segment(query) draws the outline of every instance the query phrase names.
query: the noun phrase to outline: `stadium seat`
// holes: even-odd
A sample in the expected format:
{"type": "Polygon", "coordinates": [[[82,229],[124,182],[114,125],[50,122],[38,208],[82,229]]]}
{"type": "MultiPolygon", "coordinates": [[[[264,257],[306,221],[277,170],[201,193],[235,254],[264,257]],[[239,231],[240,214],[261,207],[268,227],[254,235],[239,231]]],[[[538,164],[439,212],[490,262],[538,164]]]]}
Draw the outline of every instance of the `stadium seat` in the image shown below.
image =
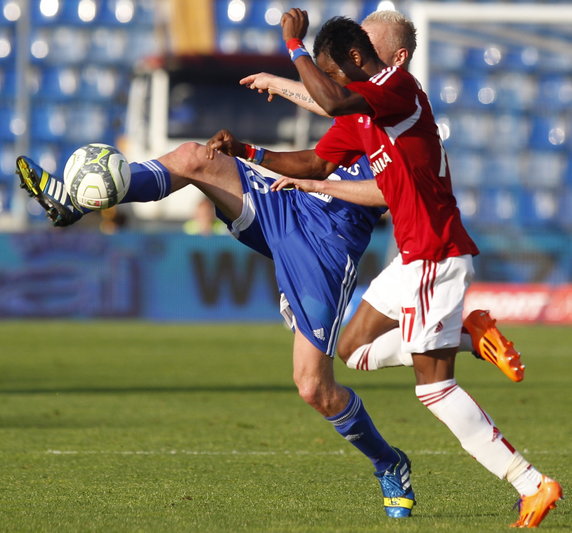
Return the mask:
{"type": "MultiPolygon", "coordinates": [[[[98,27],[92,34],[90,42],[90,46],[88,54],[92,62],[106,64],[123,65],[121,64],[132,66],[129,62],[128,54],[137,54],[137,50],[129,50],[130,44],[130,36],[128,31],[124,28],[114,28],[98,27]]],[[[132,43],[134,47],[137,43],[132,43]]]]}
{"type": "Polygon", "coordinates": [[[0,108],[0,141],[13,141],[14,137],[14,134],[11,130],[11,123],[14,117],[14,110],[13,106],[9,106],[4,104],[0,108]]]}
{"type": "Polygon", "coordinates": [[[492,130],[494,133],[489,137],[488,148],[494,151],[503,150],[507,151],[522,150],[528,146],[528,142],[531,127],[529,118],[525,114],[517,113],[503,113],[494,116],[492,130]]]}
{"type": "Polygon", "coordinates": [[[528,110],[535,100],[537,89],[536,82],[534,76],[525,73],[513,72],[500,72],[495,79],[495,84],[497,95],[496,103],[499,109],[506,111],[521,111],[528,110]]]}
{"type": "Polygon", "coordinates": [[[4,68],[0,68],[0,96],[4,99],[11,99],[15,97],[16,93],[16,74],[15,70],[11,67],[4,68]]]}
{"type": "Polygon", "coordinates": [[[462,69],[465,65],[465,48],[459,45],[453,43],[442,41],[432,41],[430,44],[430,50],[429,59],[432,72],[438,72],[462,69]]]}
{"type": "Polygon", "coordinates": [[[508,151],[510,152],[487,153],[485,157],[483,172],[483,184],[502,186],[519,186],[522,174],[523,166],[520,154],[508,151]]]}
{"type": "Polygon", "coordinates": [[[572,74],[546,74],[540,76],[538,84],[538,93],[535,106],[541,110],[568,110],[572,105],[572,74]]]}
{"type": "Polygon", "coordinates": [[[564,231],[568,232],[572,232],[572,187],[566,187],[561,192],[559,196],[559,202],[557,214],[557,220],[560,226],[564,231]]]}
{"type": "Polygon", "coordinates": [[[566,170],[566,155],[563,153],[559,153],[547,151],[540,151],[534,150],[527,153],[523,158],[522,183],[529,187],[540,187],[549,188],[553,190],[560,188],[564,181],[564,174],[566,170]]]}
{"type": "Polygon", "coordinates": [[[5,67],[14,65],[14,58],[15,56],[13,43],[15,43],[14,28],[12,27],[0,27],[0,65],[5,67]]]}
{"type": "Polygon", "coordinates": [[[498,89],[494,77],[484,74],[482,75],[475,73],[463,75],[459,103],[470,109],[484,109],[482,108],[495,109],[498,89]]]}
{"type": "Polygon", "coordinates": [[[480,185],[484,179],[484,159],[481,152],[468,150],[452,149],[447,148],[447,153],[453,186],[454,188],[459,187],[475,187],[480,185]]]}
{"type": "Polygon", "coordinates": [[[480,113],[468,112],[457,112],[449,114],[450,124],[450,131],[451,139],[457,147],[475,149],[483,148],[487,145],[494,132],[492,128],[493,124],[492,116],[485,112],[480,113]]]}
{"type": "Polygon", "coordinates": [[[117,94],[120,82],[119,76],[116,70],[109,68],[105,68],[93,65],[90,65],[82,69],[80,78],[81,80],[80,93],[83,100],[106,100],[113,99],[117,94]]]}
{"type": "Polygon", "coordinates": [[[532,120],[532,124],[531,133],[529,139],[529,145],[531,149],[542,150],[565,151],[567,148],[566,144],[567,136],[572,135],[572,130],[566,118],[558,114],[546,114],[535,116],[532,120]]]}
{"type": "Polygon", "coordinates": [[[506,228],[518,225],[518,217],[520,194],[520,187],[497,187],[489,186],[481,188],[478,212],[478,224],[483,227],[506,228]]]}
{"type": "Polygon", "coordinates": [[[52,66],[46,65],[41,71],[41,84],[42,90],[41,94],[42,98],[46,98],[52,100],[66,100],[72,98],[77,95],[80,85],[78,70],[74,67],[62,66],[52,66]]]}
{"type": "Polygon", "coordinates": [[[559,193],[553,189],[549,189],[537,187],[532,189],[526,188],[521,188],[520,191],[518,221],[520,225],[525,228],[540,229],[547,229],[556,228],[558,224],[557,220],[559,204],[559,193]]]}
{"type": "Polygon", "coordinates": [[[462,87],[462,83],[460,77],[454,74],[440,73],[431,75],[429,82],[428,93],[433,109],[435,113],[444,112],[458,107],[462,87]]]}
{"type": "Polygon", "coordinates": [[[66,108],[63,104],[53,103],[46,103],[42,104],[37,104],[32,107],[31,116],[31,136],[34,142],[56,143],[63,139],[67,133],[68,123],[68,113],[66,108]]]}
{"type": "Polygon", "coordinates": [[[109,144],[114,144],[114,139],[111,130],[110,111],[109,106],[102,104],[90,104],[83,103],[70,106],[70,115],[74,118],[69,123],[63,139],[68,144],[74,142],[79,145],[91,142],[101,142],[109,144]]]}
{"type": "Polygon", "coordinates": [[[457,202],[458,207],[461,213],[463,221],[470,224],[478,223],[480,212],[479,213],[480,201],[479,192],[477,188],[461,187],[453,186],[454,192],[457,202]]]}

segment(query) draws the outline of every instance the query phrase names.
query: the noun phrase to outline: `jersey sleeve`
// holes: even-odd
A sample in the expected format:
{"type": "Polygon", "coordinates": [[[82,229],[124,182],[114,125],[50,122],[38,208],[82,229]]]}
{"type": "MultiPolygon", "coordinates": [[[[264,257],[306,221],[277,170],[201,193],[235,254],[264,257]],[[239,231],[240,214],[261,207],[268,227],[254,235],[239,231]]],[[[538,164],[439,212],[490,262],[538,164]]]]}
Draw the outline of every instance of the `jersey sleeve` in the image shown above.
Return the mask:
{"type": "Polygon", "coordinates": [[[391,126],[415,112],[417,106],[415,99],[418,90],[417,83],[414,77],[403,69],[396,67],[390,67],[382,71],[365,82],[353,82],[347,85],[346,88],[363,96],[372,109],[371,117],[382,124],[391,126]]]}
{"type": "Polygon", "coordinates": [[[348,117],[336,117],[332,126],[320,140],[316,146],[315,151],[318,156],[323,159],[346,167],[352,164],[365,154],[360,137],[355,131],[352,120],[348,117]]]}

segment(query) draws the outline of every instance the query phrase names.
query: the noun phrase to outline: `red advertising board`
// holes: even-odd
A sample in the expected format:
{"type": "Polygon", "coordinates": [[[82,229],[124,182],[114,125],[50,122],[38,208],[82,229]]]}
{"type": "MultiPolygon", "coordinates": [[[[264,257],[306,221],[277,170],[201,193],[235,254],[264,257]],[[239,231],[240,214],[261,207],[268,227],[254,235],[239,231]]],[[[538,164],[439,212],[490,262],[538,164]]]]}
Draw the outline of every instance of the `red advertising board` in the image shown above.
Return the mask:
{"type": "Polygon", "coordinates": [[[470,288],[467,294],[464,306],[467,314],[474,309],[489,309],[493,317],[503,322],[526,323],[572,324],[572,284],[559,285],[539,284],[518,284],[474,283],[470,288]]]}

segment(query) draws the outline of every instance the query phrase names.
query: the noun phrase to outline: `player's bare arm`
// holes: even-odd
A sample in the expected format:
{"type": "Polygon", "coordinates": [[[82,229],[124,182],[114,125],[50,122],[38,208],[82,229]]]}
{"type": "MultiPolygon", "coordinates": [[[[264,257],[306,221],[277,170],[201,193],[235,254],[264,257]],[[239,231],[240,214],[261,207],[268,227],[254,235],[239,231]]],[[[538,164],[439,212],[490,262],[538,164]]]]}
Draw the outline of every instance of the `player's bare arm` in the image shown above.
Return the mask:
{"type": "MultiPolygon", "coordinates": [[[[337,165],[318,157],[314,150],[307,150],[288,152],[277,152],[269,150],[263,150],[263,158],[256,163],[276,173],[306,179],[324,179],[334,171],[337,165]]],[[[214,134],[206,143],[207,159],[213,159],[215,152],[220,152],[230,156],[239,157],[248,160],[247,149],[249,145],[243,143],[234,137],[230,131],[223,129],[214,134]]]]}
{"type": "MultiPolygon", "coordinates": [[[[366,114],[371,112],[371,108],[362,96],[347,89],[337,81],[345,85],[351,81],[342,69],[331,60],[326,65],[326,69],[322,70],[315,64],[309,55],[303,55],[296,58],[294,62],[303,83],[310,95],[321,108],[330,116],[338,116],[356,113],[362,113],[366,114]]],[[[293,39],[301,40],[305,37],[308,26],[308,19],[307,12],[297,8],[293,8],[282,15],[281,22],[283,33],[283,40],[287,43],[293,39]]],[[[348,57],[347,68],[351,68],[354,76],[352,80],[356,81],[358,77],[362,77],[364,82],[370,77],[361,68],[359,53],[352,50],[352,56],[348,57]]]]}
{"type": "Polygon", "coordinates": [[[339,180],[322,180],[324,181],[297,179],[283,176],[277,179],[270,188],[274,191],[278,191],[287,188],[294,188],[306,192],[312,192],[324,194],[353,203],[370,207],[378,207],[387,205],[386,201],[376,183],[374,179],[366,180],[349,181],[339,180]]]}
{"type": "Polygon", "coordinates": [[[253,90],[258,90],[259,93],[268,92],[268,100],[270,103],[275,95],[278,95],[305,109],[321,116],[330,117],[314,100],[301,82],[263,72],[250,75],[240,80],[239,83],[253,90]]]}

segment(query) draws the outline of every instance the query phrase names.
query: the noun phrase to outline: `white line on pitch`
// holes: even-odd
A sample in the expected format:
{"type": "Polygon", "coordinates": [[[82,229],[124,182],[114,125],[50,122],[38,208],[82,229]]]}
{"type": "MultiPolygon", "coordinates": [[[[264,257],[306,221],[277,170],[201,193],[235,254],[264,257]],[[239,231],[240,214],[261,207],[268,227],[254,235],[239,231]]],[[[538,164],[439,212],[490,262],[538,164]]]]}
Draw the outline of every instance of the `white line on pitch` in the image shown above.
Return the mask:
{"type": "MultiPolygon", "coordinates": [[[[123,455],[127,456],[134,455],[160,456],[173,455],[206,456],[274,456],[283,455],[306,456],[336,456],[357,453],[353,450],[340,450],[320,452],[302,451],[303,450],[293,451],[286,450],[282,451],[257,451],[253,450],[249,451],[232,450],[224,451],[192,450],[84,450],[57,450],[49,449],[44,452],[50,455],[123,455]]],[[[408,450],[408,454],[419,455],[463,455],[467,452],[462,451],[408,450]]],[[[532,450],[524,449],[523,453],[567,455],[571,455],[569,451],[562,451],[558,452],[546,450],[532,450]]]]}

